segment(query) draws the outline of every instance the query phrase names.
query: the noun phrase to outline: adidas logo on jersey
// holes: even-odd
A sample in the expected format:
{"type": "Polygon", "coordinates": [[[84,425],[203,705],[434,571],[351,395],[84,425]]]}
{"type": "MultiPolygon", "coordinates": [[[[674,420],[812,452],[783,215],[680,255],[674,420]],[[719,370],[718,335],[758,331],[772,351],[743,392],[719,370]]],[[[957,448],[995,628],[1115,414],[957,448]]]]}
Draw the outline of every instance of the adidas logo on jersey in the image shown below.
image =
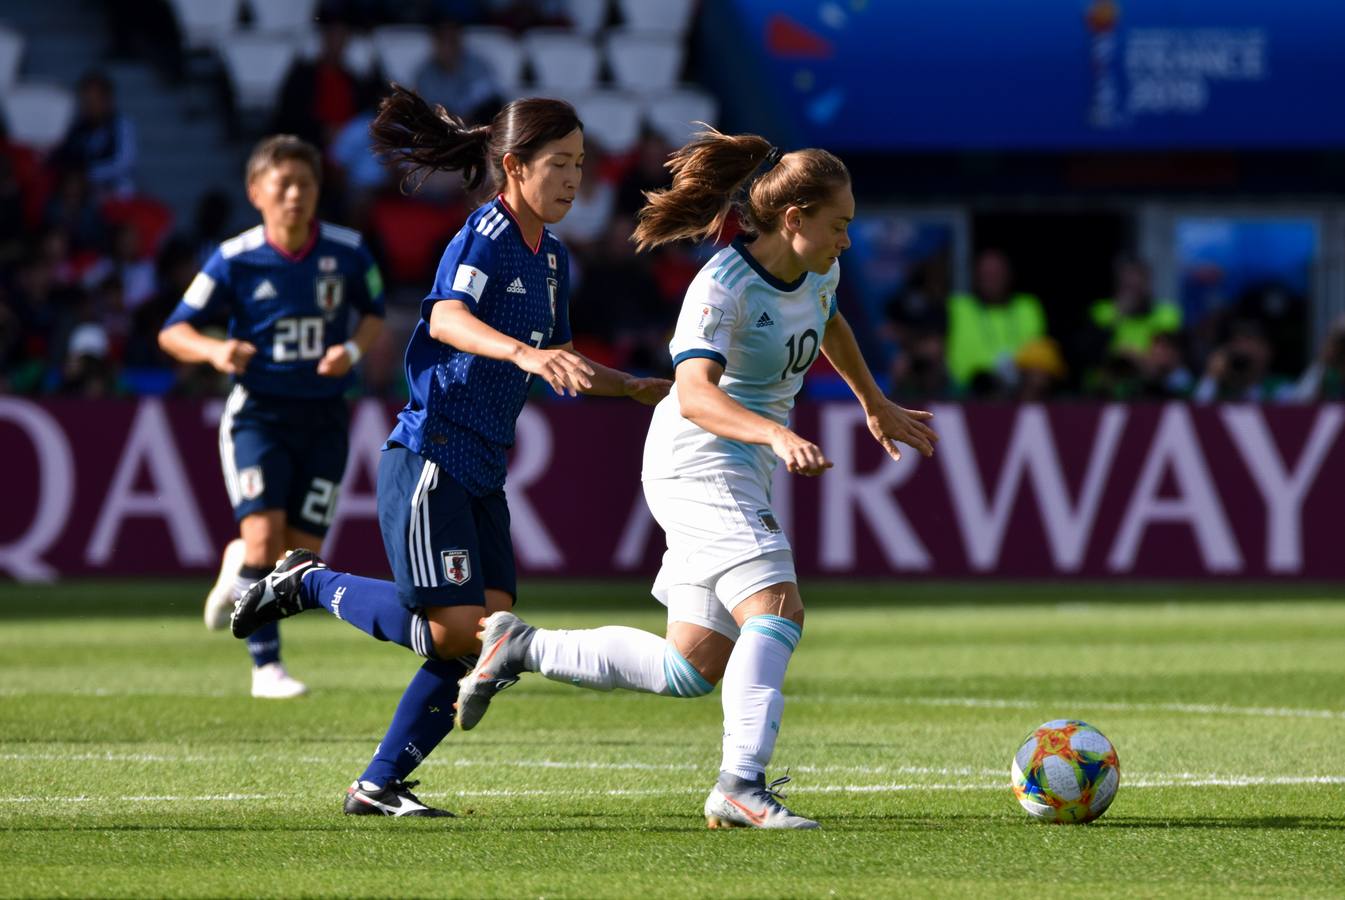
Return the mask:
{"type": "Polygon", "coordinates": [[[773,321],[766,312],[763,312],[756,322],[755,327],[760,328],[774,325],[773,321]]]}
{"type": "Polygon", "coordinates": [[[252,299],[257,300],[264,300],[273,299],[278,296],[278,292],[269,280],[263,280],[256,288],[252,295],[252,299]]]}
{"type": "Polygon", "coordinates": [[[526,294],[526,291],[520,277],[516,277],[508,286],[505,290],[509,293],[518,294],[526,294]]]}

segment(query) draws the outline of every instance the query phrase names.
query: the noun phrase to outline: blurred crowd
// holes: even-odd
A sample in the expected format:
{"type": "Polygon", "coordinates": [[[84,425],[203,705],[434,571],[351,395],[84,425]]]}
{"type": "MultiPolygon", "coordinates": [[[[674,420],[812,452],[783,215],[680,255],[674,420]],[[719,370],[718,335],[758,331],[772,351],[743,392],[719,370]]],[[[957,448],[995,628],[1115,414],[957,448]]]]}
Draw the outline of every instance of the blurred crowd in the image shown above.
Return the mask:
{"type": "Polygon", "coordinates": [[[1086,300],[1069,327],[1052,327],[1040,298],[1016,285],[1012,262],[1000,249],[988,248],[976,255],[969,292],[950,291],[936,266],[921,270],[886,306],[880,333],[895,348],[887,373],[892,395],[906,400],[953,399],[1040,401],[1055,398],[1086,398],[1117,401],[1188,399],[1195,402],[1308,402],[1345,397],[1345,319],[1335,323],[1314,356],[1306,358],[1307,302],[1280,284],[1258,284],[1196,321],[1184,321],[1183,305],[1154,293],[1150,266],[1141,258],[1124,254],[1115,261],[1110,297],[1086,300]]]}
{"type": "MultiPolygon", "coordinates": [[[[1076,320],[1054,324],[1029,286],[1016,285],[1011,258],[989,247],[975,257],[969,292],[954,292],[940,267],[922,268],[887,305],[881,322],[856,320],[857,330],[879,334],[886,352],[871,361],[894,397],[915,402],[945,399],[1036,401],[1051,398],[1307,401],[1345,397],[1345,323],[1338,323],[1315,354],[1305,354],[1306,302],[1272,285],[1253,291],[1198,322],[1184,322],[1180,304],[1154,294],[1150,269],[1139,257],[1117,259],[1111,297],[1084,298],[1076,320]]],[[[91,70],[78,84],[78,115],[60,146],[44,156],[0,136],[0,392],[94,396],[219,390],[219,377],[208,371],[176,367],[157,348],[156,333],[203,262],[239,220],[232,192],[207,191],[189,222],[178,222],[153,196],[153,177],[136,171],[136,125],[118,111],[114,86],[106,76],[91,70]]],[[[400,350],[443,247],[474,208],[457,176],[430,177],[415,190],[368,152],[368,130],[385,78],[378,72],[357,75],[345,63],[344,48],[354,29],[413,16],[434,23],[434,52],[416,74],[414,88],[471,122],[487,121],[504,100],[487,67],[464,51],[459,25],[482,22],[515,28],[561,23],[562,5],[543,2],[467,0],[395,4],[353,0],[325,9],[318,55],[294,63],[269,123],[261,131],[296,133],[320,147],[325,162],[320,217],[361,230],[385,274],[391,324],[385,344],[366,357],[364,390],[392,398],[402,392],[400,350]]],[[[641,373],[667,373],[666,342],[684,291],[708,253],[704,248],[671,247],[636,256],[629,239],[644,192],[668,184],[664,162],[672,147],[651,130],[625,153],[608,153],[599,133],[587,135],[585,180],[572,212],[553,228],[573,252],[571,319],[579,349],[602,363],[641,373]]],[[[147,30],[113,36],[116,53],[148,53],[147,30]]],[[[836,383],[823,363],[809,383],[836,383]]]]}

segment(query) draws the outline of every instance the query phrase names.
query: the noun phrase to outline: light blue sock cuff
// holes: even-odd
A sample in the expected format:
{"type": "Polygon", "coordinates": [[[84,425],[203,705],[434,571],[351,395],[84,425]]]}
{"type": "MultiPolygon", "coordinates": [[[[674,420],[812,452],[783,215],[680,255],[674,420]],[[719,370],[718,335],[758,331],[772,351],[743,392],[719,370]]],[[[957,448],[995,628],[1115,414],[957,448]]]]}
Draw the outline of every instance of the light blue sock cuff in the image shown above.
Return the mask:
{"type": "Polygon", "coordinates": [[[770,614],[762,614],[748,618],[741,628],[741,634],[758,633],[773,639],[785,646],[791,653],[795,650],[801,638],[802,631],[801,626],[790,619],[770,614]]]}
{"type": "Polygon", "coordinates": [[[673,696],[687,698],[704,696],[713,690],[713,685],[706,680],[695,667],[691,665],[671,643],[666,643],[663,663],[668,692],[673,696]]]}

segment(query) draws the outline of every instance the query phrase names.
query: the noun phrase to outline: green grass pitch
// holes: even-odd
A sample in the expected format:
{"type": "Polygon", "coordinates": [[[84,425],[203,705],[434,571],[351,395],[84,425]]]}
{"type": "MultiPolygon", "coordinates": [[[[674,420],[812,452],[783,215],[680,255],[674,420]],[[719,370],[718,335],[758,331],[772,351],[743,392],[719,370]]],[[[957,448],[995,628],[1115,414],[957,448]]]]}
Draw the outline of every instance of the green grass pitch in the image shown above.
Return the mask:
{"type": "MultiPolygon", "coordinates": [[[[776,773],[792,767],[791,807],[824,823],[817,833],[707,832],[699,809],[715,775],[720,736],[719,694],[697,700],[588,692],[530,677],[502,697],[477,731],[451,735],[418,772],[421,796],[460,813],[458,820],[351,819],[339,813],[343,788],[362,770],[417,662],[406,650],[378,643],[320,612],[285,624],[286,660],[313,692],[299,701],[255,701],[246,696],[248,667],[241,645],[200,625],[201,582],[124,582],[0,588],[0,896],[878,897],[961,896],[1340,896],[1345,890],[1345,609],[1337,589],[1261,587],[910,585],[887,584],[805,585],[809,622],[789,674],[776,773]],[[1123,780],[1112,810],[1091,826],[1045,826],[1027,819],[1008,788],[1010,758],[1027,731],[1054,717],[1079,717],[1099,727],[1118,746],[1123,780]]],[[[581,627],[619,623],[660,630],[661,610],[640,585],[529,585],[521,609],[540,625],[581,627]]]]}

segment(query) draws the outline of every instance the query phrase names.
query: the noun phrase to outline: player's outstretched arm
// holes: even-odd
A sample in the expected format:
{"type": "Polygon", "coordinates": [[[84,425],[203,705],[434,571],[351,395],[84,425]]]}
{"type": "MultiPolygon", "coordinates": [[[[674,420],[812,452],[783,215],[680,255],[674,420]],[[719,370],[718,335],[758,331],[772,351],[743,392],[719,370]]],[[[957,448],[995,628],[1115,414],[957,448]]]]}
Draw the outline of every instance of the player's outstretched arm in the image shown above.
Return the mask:
{"type": "Polygon", "coordinates": [[[869,431],[895,461],[902,457],[896,442],[906,443],[927,457],[931,456],[939,436],[925,423],[934,416],[926,411],[905,409],[887,399],[878,387],[863,358],[852,330],[845,319],[838,313],[829,322],[822,344],[822,350],[831,364],[847,383],[865,411],[869,431]]]}
{"type": "Polygon", "coordinates": [[[178,361],[191,364],[208,363],[222,373],[234,375],[243,373],[256,352],[255,346],[248,342],[232,338],[220,340],[202,334],[188,322],[182,321],[169,326],[159,332],[158,342],[161,349],[178,361]]]}
{"type": "Polygon", "coordinates": [[[692,357],[679,364],[675,374],[681,415],[709,432],[733,440],[768,446],[783,461],[791,474],[818,475],[834,464],[826,459],[820,448],[781,425],[746,408],[717,386],[724,369],[716,360],[692,357]]]}
{"type": "Polygon", "coordinates": [[[473,315],[463,302],[455,300],[439,300],[431,309],[430,334],[434,339],[475,355],[510,362],[524,371],[542,378],[559,394],[569,393],[572,397],[592,387],[593,369],[581,356],[569,350],[531,347],[493,328],[473,315]]]}
{"type": "Polygon", "coordinates": [[[590,379],[591,386],[581,392],[587,395],[619,397],[629,397],[645,405],[655,405],[668,394],[673,382],[663,378],[639,377],[599,364],[574,350],[572,342],[552,348],[573,352],[589,366],[593,373],[590,379]]]}

